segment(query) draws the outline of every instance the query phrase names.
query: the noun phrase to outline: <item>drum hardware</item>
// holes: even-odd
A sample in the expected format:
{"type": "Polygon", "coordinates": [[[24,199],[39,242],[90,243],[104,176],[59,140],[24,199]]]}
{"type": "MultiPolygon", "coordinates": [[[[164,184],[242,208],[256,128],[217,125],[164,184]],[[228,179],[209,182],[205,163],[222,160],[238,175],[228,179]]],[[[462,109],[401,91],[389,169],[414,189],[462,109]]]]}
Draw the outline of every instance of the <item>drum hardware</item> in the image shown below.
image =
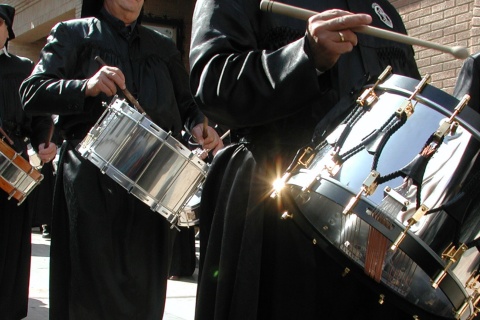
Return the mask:
{"type": "Polygon", "coordinates": [[[444,260],[448,259],[447,265],[445,267],[435,278],[432,282],[432,287],[436,289],[445,277],[447,273],[451,266],[459,260],[463,254],[468,248],[465,244],[461,244],[458,249],[456,249],[454,244],[451,244],[450,246],[445,249],[441,256],[444,260]]]}
{"type": "Polygon", "coordinates": [[[428,212],[429,208],[424,205],[421,205],[419,209],[415,212],[413,216],[407,220],[407,224],[404,230],[397,238],[393,243],[390,248],[393,251],[397,249],[400,244],[405,238],[408,231],[415,224],[422,218],[428,212]]]}
{"type": "Polygon", "coordinates": [[[355,197],[352,197],[348,204],[345,207],[345,208],[342,213],[345,215],[353,213],[352,212],[352,210],[357,204],[363,193],[367,196],[371,195],[375,192],[377,187],[378,187],[378,183],[377,180],[380,175],[379,172],[372,170],[367,178],[363,182],[361,190],[357,194],[355,197]]]}
{"type": "Polygon", "coordinates": [[[474,308],[473,314],[466,320],[470,320],[475,318],[480,311],[480,309],[478,305],[480,301],[480,297],[479,274],[476,274],[472,274],[466,283],[466,288],[472,289],[472,293],[465,302],[456,312],[457,319],[461,318],[467,309],[470,302],[474,308]]]}
{"type": "Polygon", "coordinates": [[[430,79],[430,75],[426,74],[415,88],[414,92],[406,99],[402,105],[398,108],[396,113],[398,118],[403,118],[404,114],[408,119],[413,113],[415,108],[414,107],[412,103],[412,99],[414,99],[417,95],[417,94],[421,92],[430,79]]]}
{"type": "MultiPolygon", "coordinates": [[[[406,44],[423,46],[424,47],[438,50],[445,53],[448,53],[459,59],[465,59],[470,55],[467,48],[459,46],[450,47],[398,33],[370,26],[363,26],[352,29],[353,31],[406,44]]],[[[287,15],[288,16],[306,21],[312,16],[318,14],[317,12],[270,0],[262,0],[260,4],[260,9],[264,11],[287,15]]]]}
{"type": "MultiPolygon", "coordinates": [[[[458,126],[458,122],[454,121],[455,117],[462,111],[467,104],[470,99],[470,95],[465,95],[455,108],[453,113],[448,120],[443,121],[440,125],[438,129],[434,132],[429,140],[431,140],[429,144],[425,146],[421,154],[429,159],[438,149],[443,141],[445,136],[451,133],[453,127],[455,131],[458,126]]],[[[407,220],[407,224],[404,231],[401,233],[391,246],[391,251],[395,250],[405,237],[409,229],[428,213],[429,209],[426,205],[422,204],[417,210],[412,217],[407,220]]],[[[418,182],[422,180],[421,178],[417,178],[418,182]]]]}
{"type": "Polygon", "coordinates": [[[406,211],[408,206],[410,205],[410,201],[403,196],[392,188],[388,186],[384,188],[384,195],[385,197],[388,196],[396,202],[400,204],[401,206],[401,211],[406,211]]]}
{"type": "Polygon", "coordinates": [[[287,211],[284,211],[282,215],[281,214],[281,219],[283,220],[292,219],[293,217],[294,216],[287,211]]]}
{"type": "Polygon", "coordinates": [[[378,100],[378,97],[374,91],[379,84],[385,80],[388,75],[392,72],[392,68],[391,66],[387,66],[385,70],[381,73],[377,79],[377,80],[373,86],[367,89],[357,98],[356,103],[361,106],[363,107],[366,102],[366,106],[370,106],[371,105],[378,100]]]}
{"type": "Polygon", "coordinates": [[[384,294],[380,294],[378,302],[380,305],[384,305],[383,304],[385,301],[385,296],[384,294]]]}
{"type": "Polygon", "coordinates": [[[347,266],[342,273],[342,277],[346,277],[350,272],[350,270],[347,266]]]}
{"type": "MultiPolygon", "coordinates": [[[[142,114],[149,118],[151,120],[144,110],[140,105],[137,99],[134,98],[127,88],[123,89],[119,88],[128,100],[128,101],[134,105],[137,110],[138,111],[142,114]]],[[[97,56],[94,59],[102,66],[107,66],[107,65],[103,60],[101,57],[97,56]]]]}
{"type": "Polygon", "coordinates": [[[314,158],[316,154],[310,146],[306,146],[301,152],[299,151],[289,167],[286,171],[281,178],[273,182],[273,190],[270,195],[271,198],[276,198],[279,192],[285,186],[285,182],[290,178],[291,172],[296,171],[300,167],[306,168],[314,158]]]}

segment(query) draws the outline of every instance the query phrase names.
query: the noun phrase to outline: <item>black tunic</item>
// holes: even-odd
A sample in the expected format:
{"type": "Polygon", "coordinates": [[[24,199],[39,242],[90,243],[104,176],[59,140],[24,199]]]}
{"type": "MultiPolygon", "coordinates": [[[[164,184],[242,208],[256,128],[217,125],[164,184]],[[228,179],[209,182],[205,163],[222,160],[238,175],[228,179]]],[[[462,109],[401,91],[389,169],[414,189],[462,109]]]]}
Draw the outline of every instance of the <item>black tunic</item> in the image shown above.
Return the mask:
{"type": "MultiPolygon", "coordinates": [[[[31,245],[31,217],[28,207],[28,199],[18,206],[18,201],[12,198],[8,201],[8,194],[0,189],[0,312],[2,319],[13,319],[17,320],[27,316],[28,303],[31,245]]],[[[49,117],[37,117],[33,119],[23,111],[18,90],[22,81],[29,75],[33,68],[33,62],[28,59],[10,54],[10,56],[3,54],[0,57],[0,122],[3,129],[14,142],[14,148],[22,157],[28,161],[27,146],[26,139],[30,138],[33,146],[37,147],[39,142],[45,142],[44,137],[48,133],[49,123],[49,117]]]]}
{"type": "MultiPolygon", "coordinates": [[[[379,306],[377,294],[358,284],[350,277],[342,278],[343,267],[332,262],[328,255],[311,243],[293,223],[281,221],[282,208],[268,198],[273,180],[283,173],[298,149],[311,141],[316,125],[341,98],[351,99],[366,82],[376,78],[387,65],[392,65],[394,73],[419,78],[412,47],[359,34],[359,45],[349,54],[343,55],[332,69],[319,76],[309,58],[309,51],[305,36],[306,22],[270,13],[260,12],[258,0],[198,0],[195,8],[190,59],[192,91],[203,112],[214,121],[232,128],[232,137],[247,142],[228,147],[215,158],[204,186],[200,211],[201,247],[196,320],[269,319],[408,319],[413,316],[389,303],[379,306]]],[[[336,8],[368,13],[372,16],[374,26],[389,29],[375,12],[370,1],[328,1],[293,0],[284,2],[315,11],[336,8]]],[[[405,33],[405,29],[398,12],[386,1],[375,1],[391,19],[394,31],[405,33]]],[[[330,120],[319,128],[319,134],[328,129],[330,120]]]]}
{"type": "Polygon", "coordinates": [[[170,225],[161,215],[154,212],[145,204],[130,194],[121,186],[80,155],[75,148],[104,110],[101,106],[102,101],[107,103],[111,100],[103,95],[93,98],[85,98],[86,81],[102,67],[93,59],[98,55],[109,65],[119,67],[125,75],[127,87],[154,122],[166,131],[171,131],[174,137],[179,137],[184,126],[189,130],[204,119],[193,101],[188,84],[188,75],[180,58],[180,54],[171,40],[160,34],[137,24],[133,30],[124,30],[118,21],[102,15],[98,18],[89,18],[64,22],[54,27],[42,52],[41,58],[32,75],[23,83],[21,91],[26,110],[39,113],[48,112],[59,114],[58,129],[65,140],[62,147],[56,185],[52,226],[50,304],[50,319],[153,319],[158,320],[163,316],[167,279],[173,241],[176,231],[170,229],[170,225]]]}

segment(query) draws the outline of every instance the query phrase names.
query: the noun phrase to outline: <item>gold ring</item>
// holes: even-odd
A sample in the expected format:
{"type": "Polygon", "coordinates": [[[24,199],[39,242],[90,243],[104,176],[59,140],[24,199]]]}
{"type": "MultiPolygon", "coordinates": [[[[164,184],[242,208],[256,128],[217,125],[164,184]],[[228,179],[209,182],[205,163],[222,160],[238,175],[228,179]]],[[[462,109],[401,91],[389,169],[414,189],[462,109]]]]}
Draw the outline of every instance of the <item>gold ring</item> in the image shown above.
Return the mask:
{"type": "Polygon", "coordinates": [[[338,32],[338,33],[340,37],[340,41],[342,42],[346,41],[345,40],[344,36],[342,32],[338,32]]]}

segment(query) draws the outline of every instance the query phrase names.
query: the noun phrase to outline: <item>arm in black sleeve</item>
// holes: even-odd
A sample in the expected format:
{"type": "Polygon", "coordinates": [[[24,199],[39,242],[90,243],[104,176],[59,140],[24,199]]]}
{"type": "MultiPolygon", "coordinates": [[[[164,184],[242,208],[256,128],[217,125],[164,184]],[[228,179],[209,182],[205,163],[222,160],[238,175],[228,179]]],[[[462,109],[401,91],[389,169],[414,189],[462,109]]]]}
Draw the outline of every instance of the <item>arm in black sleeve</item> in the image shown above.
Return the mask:
{"type": "Polygon", "coordinates": [[[197,102],[205,114],[215,122],[224,124],[231,128],[260,125],[284,118],[299,111],[299,106],[307,106],[321,94],[315,69],[308,57],[305,36],[276,50],[265,50],[259,47],[257,39],[257,30],[259,26],[255,19],[260,15],[258,0],[241,1],[237,0],[198,0],[196,6],[193,21],[192,43],[190,55],[192,91],[197,102]]]}
{"type": "Polygon", "coordinates": [[[61,115],[68,114],[74,114],[83,112],[85,104],[86,79],[76,78],[75,72],[76,68],[77,53],[75,51],[75,37],[65,23],[59,23],[52,30],[48,38],[47,44],[42,50],[40,60],[36,66],[31,76],[26,79],[22,84],[20,88],[21,97],[25,110],[31,114],[35,115],[48,113],[61,115]]]}

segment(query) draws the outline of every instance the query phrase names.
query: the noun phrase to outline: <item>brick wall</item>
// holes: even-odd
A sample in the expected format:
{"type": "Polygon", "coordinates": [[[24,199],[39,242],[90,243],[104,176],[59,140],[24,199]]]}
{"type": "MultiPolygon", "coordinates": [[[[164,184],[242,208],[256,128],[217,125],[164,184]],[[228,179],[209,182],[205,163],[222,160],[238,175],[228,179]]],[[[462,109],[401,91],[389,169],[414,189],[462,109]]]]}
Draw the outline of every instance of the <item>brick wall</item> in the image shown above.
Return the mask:
{"type": "MultiPolygon", "coordinates": [[[[409,36],[450,47],[457,46],[467,47],[471,53],[477,52],[480,48],[479,38],[480,34],[480,0],[393,0],[389,1],[397,8],[401,15],[408,31],[409,36]]],[[[456,59],[450,54],[420,46],[414,46],[416,54],[416,60],[422,75],[431,74],[431,84],[450,94],[452,93],[463,60],[456,59]]]]}

